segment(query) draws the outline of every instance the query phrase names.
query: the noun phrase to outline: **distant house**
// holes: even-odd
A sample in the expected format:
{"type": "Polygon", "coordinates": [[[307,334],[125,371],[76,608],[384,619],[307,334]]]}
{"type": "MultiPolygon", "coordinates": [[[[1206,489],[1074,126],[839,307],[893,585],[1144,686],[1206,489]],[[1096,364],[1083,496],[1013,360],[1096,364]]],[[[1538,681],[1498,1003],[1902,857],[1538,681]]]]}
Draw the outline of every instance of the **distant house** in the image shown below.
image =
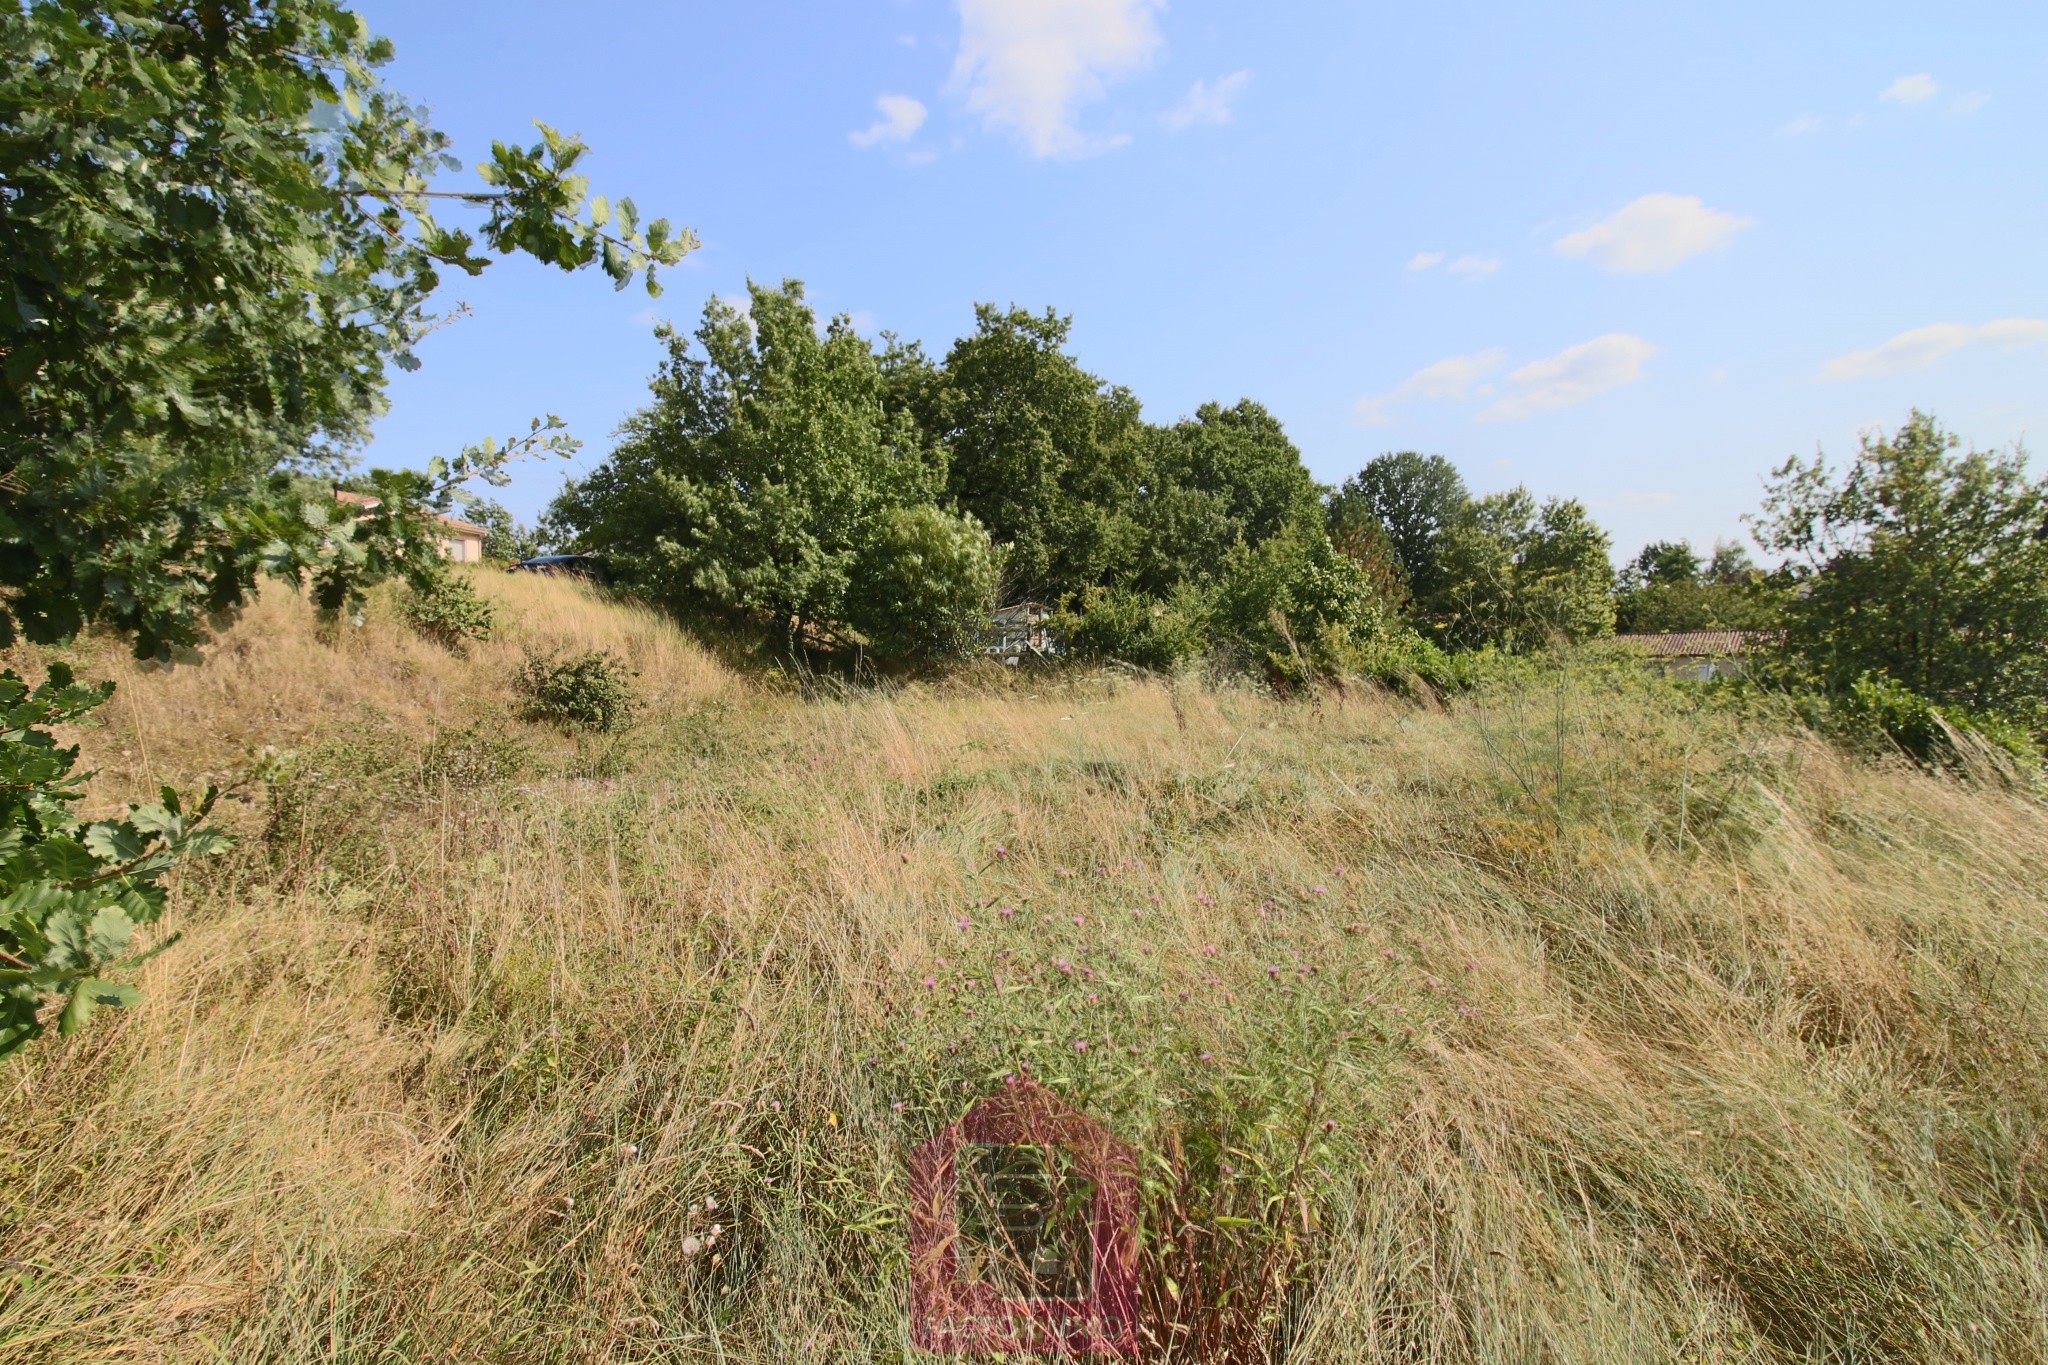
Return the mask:
{"type": "Polygon", "coordinates": [[[1048,658],[1059,653],[1057,641],[1046,624],[1052,614],[1051,608],[1039,602],[1025,602],[997,609],[991,616],[991,627],[984,653],[1014,667],[1026,656],[1048,658]]]}
{"type": "Polygon", "coordinates": [[[1746,671],[1745,657],[1776,641],[1777,635],[1773,632],[1719,630],[1616,635],[1615,643],[1643,655],[1647,661],[1670,676],[1701,680],[1720,676],[1739,676],[1746,671]]]}
{"type": "MultiPolygon", "coordinates": [[[[487,528],[442,514],[435,514],[433,519],[438,536],[438,548],[442,557],[454,562],[481,562],[484,557],[484,544],[487,528]]],[[[335,488],[332,493],[338,503],[369,509],[381,506],[381,500],[373,496],[335,488]]]]}

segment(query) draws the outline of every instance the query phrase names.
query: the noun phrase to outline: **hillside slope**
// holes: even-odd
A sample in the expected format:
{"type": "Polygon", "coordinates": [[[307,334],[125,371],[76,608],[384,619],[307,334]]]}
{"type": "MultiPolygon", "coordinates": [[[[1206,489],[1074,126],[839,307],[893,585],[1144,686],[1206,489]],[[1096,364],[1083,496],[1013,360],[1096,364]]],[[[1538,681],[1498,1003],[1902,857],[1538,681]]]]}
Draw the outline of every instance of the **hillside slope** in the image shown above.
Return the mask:
{"type": "Polygon", "coordinates": [[[509,627],[464,659],[409,636],[384,600],[366,628],[323,644],[300,603],[266,599],[199,667],[154,674],[87,650],[86,667],[121,680],[106,729],[83,734],[98,801],[234,770],[265,743],[295,754],[287,779],[225,809],[239,847],[181,882],[168,923],[185,937],[143,970],[144,1004],[11,1064],[0,1108],[10,1142],[0,1189],[0,1361],[208,1360],[835,1361],[905,1359],[905,1152],[1011,1076],[1031,1074],[1147,1150],[1148,1317],[1153,1359],[1452,1362],[2033,1361],[2048,1358],[2048,816],[2028,798],[1850,762],[1788,727],[1585,663],[1537,671],[1439,711],[1361,695],[1284,705],[1244,689],[1140,684],[1075,673],[810,697],[732,674],[671,625],[568,584],[484,575],[509,627]],[[639,669],[644,716],[619,740],[568,736],[521,719],[508,680],[524,646],[610,646],[639,669]]]}

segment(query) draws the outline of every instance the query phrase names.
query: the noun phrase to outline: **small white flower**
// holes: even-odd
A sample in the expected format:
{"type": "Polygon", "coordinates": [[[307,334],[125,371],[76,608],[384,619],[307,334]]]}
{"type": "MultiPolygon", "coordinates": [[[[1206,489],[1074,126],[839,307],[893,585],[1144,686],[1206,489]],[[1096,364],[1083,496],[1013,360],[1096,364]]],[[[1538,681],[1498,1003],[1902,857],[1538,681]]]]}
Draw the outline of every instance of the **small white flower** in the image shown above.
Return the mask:
{"type": "Polygon", "coordinates": [[[684,1238],[681,1245],[682,1253],[686,1259],[693,1259],[703,1251],[703,1244],[700,1239],[695,1236],[689,1236],[684,1238]]]}

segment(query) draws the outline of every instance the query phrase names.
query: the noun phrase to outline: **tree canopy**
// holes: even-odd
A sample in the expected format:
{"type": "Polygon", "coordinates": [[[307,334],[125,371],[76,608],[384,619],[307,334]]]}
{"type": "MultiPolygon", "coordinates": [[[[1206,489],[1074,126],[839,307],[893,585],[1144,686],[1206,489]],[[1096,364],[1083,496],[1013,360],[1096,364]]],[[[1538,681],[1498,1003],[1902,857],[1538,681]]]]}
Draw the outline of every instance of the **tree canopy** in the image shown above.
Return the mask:
{"type": "Polygon", "coordinates": [[[1784,607],[1788,643],[1827,687],[1844,692],[1867,675],[1878,675],[1933,701],[2010,715],[2040,733],[2048,729],[2048,484],[2028,479],[2025,453],[1957,452],[1961,441],[1917,410],[1891,437],[1867,436],[1846,468],[1837,472],[1818,453],[1810,462],[1793,457],[1775,471],[1755,532],[1764,548],[1784,553],[1796,587],[1784,607]]]}
{"type": "Polygon", "coordinates": [[[1144,534],[1134,581],[1143,590],[1164,598],[1183,581],[1212,581],[1223,575],[1229,555],[1238,544],[1258,545],[1293,527],[1320,528],[1319,490],[1278,420],[1260,404],[1245,399],[1228,408],[1213,402],[1201,405],[1193,417],[1154,431],[1148,440],[1132,517],[1144,534]]]}
{"type": "Polygon", "coordinates": [[[442,270],[480,271],[489,252],[522,252],[569,270],[597,264],[619,285],[680,258],[695,238],[658,220],[641,227],[631,200],[586,199],[581,142],[544,127],[535,145],[495,144],[474,191],[436,191],[434,177],[455,167],[447,138],[376,74],[393,53],[355,14],[328,0],[148,1],[115,9],[68,0],[33,0],[0,13],[0,232],[6,240],[0,309],[0,639],[59,640],[103,619],[156,655],[194,640],[202,614],[237,606],[265,568],[346,578],[355,568],[353,519],[307,503],[292,470],[332,471],[382,408],[386,366],[410,368],[442,270]],[[477,234],[440,222],[435,207],[454,200],[484,211],[477,234]]]}
{"type": "Polygon", "coordinates": [[[1127,576],[1139,561],[1140,531],[1131,513],[1141,461],[1140,406],[1128,390],[1107,385],[1064,352],[1072,320],[1049,309],[1043,314],[982,304],[975,309],[976,330],[956,342],[945,357],[936,436],[947,452],[947,491],[956,507],[975,517],[1006,550],[1004,577],[1013,597],[1055,597],[1127,576]]]}
{"type": "Polygon", "coordinates": [[[1578,500],[1550,499],[1539,506],[1526,489],[1518,488],[1476,499],[1442,533],[1435,552],[1437,585],[1433,593],[1417,601],[1448,642],[1466,645],[1492,643],[1528,649],[1555,640],[1575,642],[1612,634],[1614,621],[1609,539],[1578,500]]]}
{"type": "Polygon", "coordinates": [[[1418,602],[1436,598],[1444,588],[1444,572],[1440,563],[1442,537],[1467,514],[1471,499],[1456,467],[1442,456],[1406,451],[1379,455],[1341,485],[1328,501],[1328,523],[1333,540],[1365,544],[1376,530],[1383,534],[1403,572],[1410,593],[1418,602]]]}
{"type": "MultiPolygon", "coordinates": [[[[892,514],[934,504],[944,486],[944,465],[905,407],[889,410],[883,360],[842,316],[821,332],[799,281],[776,287],[752,284],[744,312],[715,297],[707,304],[694,341],[660,330],[671,353],[652,383],[652,402],[624,424],[622,438],[603,465],[565,491],[550,514],[587,545],[604,548],[620,581],[673,605],[757,614],[795,629],[877,623],[878,639],[923,644],[958,633],[915,631],[882,587],[943,584],[940,599],[988,598],[993,588],[988,536],[962,516],[943,522],[892,514]]],[[[908,615],[917,616],[923,597],[908,601],[908,615]]]]}

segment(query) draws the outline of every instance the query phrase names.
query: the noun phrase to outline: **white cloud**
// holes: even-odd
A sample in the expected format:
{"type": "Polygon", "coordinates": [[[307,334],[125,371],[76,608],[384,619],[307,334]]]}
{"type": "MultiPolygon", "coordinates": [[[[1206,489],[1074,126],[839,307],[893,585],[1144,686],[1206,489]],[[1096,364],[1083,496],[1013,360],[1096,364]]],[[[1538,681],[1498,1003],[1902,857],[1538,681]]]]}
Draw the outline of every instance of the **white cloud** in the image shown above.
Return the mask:
{"type": "Polygon", "coordinates": [[[1612,332],[1569,348],[1555,356],[1527,364],[1510,373],[1508,379],[1520,389],[1477,414],[1476,421],[1518,420],[1540,412],[1578,404],[1610,390],[1642,379],[1644,362],[1657,351],[1655,346],[1638,336],[1612,332]]]}
{"type": "Polygon", "coordinates": [[[1387,405],[1406,396],[1436,399],[1465,398],[1474,386],[1498,370],[1507,361],[1506,351],[1498,347],[1470,355],[1449,357],[1415,372],[1397,388],[1387,393],[1362,397],[1354,406],[1354,417],[1362,425],[1381,425],[1391,420],[1387,405]]]}
{"type": "Polygon", "coordinates": [[[1088,155],[1120,145],[1129,138],[1085,134],[1074,122],[1081,106],[1103,97],[1109,80],[1143,68],[1164,43],[1155,19],[1165,0],[958,0],[962,24],[961,41],[948,89],[965,94],[967,105],[989,127],[1011,131],[1035,157],[1088,155]]]}
{"type": "Polygon", "coordinates": [[[1237,71],[1221,78],[1212,85],[1201,79],[1196,80],[1181,102],[1161,116],[1161,124],[1172,131],[1181,131],[1197,125],[1222,125],[1234,121],[1234,103],[1249,83],[1252,74],[1248,69],[1237,71]]]}
{"type": "Polygon", "coordinates": [[[1850,379],[1883,376],[1923,368],[1970,344],[1983,344],[2011,350],[2048,341],[2048,319],[2008,318],[1981,324],[1938,323],[1902,332],[1869,350],[1853,352],[1825,362],[1820,376],[1827,379],[1850,379]]]}
{"type": "Polygon", "coordinates": [[[910,96],[884,94],[874,102],[881,115],[867,129],[849,133],[849,140],[857,147],[871,147],[885,141],[900,142],[911,138],[925,122],[927,110],[923,103],[910,96]]]}
{"type": "Polygon", "coordinates": [[[1454,260],[1446,267],[1447,271],[1474,279],[1483,278],[1497,271],[1502,263],[1499,258],[1474,255],[1464,255],[1454,260]]]}
{"type": "Polygon", "coordinates": [[[1413,272],[1425,271],[1444,261],[1445,257],[1444,253],[1438,252],[1420,252],[1410,258],[1406,265],[1407,270],[1413,272]]]}
{"type": "Polygon", "coordinates": [[[1984,107],[1989,101],[1989,95],[1979,92],[1966,92],[1955,97],[1950,106],[1952,113],[1961,116],[1972,114],[1984,107]]]}
{"type": "Polygon", "coordinates": [[[1940,86],[1927,72],[1899,77],[1881,93],[1880,99],[1905,104],[1916,104],[1926,101],[1938,93],[1940,86]]]}
{"type": "Polygon", "coordinates": [[[1632,202],[1607,219],[1559,239],[1554,245],[1559,255],[1592,258],[1608,270],[1619,273],[1645,273],[1671,269],[1691,257],[1729,247],[1737,233],[1753,226],[1755,221],[1708,208],[1699,197],[1654,192],[1632,202]]]}
{"type": "Polygon", "coordinates": [[[1817,131],[1823,126],[1823,121],[1818,115],[1807,113],[1796,117],[1780,127],[1776,132],[1781,136],[1798,136],[1817,131]]]}

